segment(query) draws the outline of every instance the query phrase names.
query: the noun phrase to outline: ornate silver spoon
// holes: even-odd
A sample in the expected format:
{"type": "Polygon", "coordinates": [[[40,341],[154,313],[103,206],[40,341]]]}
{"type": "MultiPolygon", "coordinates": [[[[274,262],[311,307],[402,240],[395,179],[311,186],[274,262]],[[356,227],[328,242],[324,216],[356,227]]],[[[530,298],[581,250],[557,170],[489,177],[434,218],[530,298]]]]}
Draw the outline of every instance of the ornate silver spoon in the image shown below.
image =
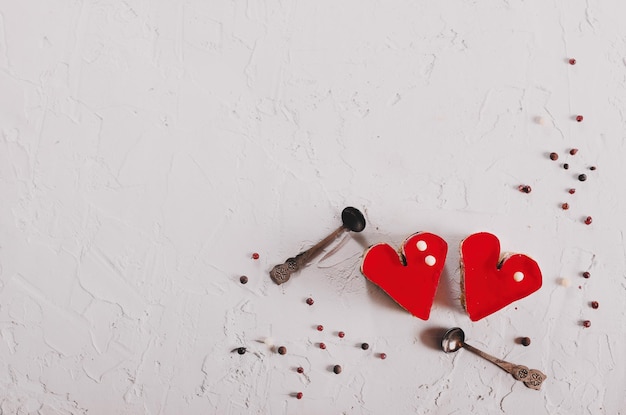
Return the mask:
{"type": "Polygon", "coordinates": [[[456,327],[448,330],[443,337],[441,344],[442,350],[447,353],[455,352],[461,348],[464,348],[493,363],[512,375],[515,379],[523,382],[528,387],[532,389],[539,390],[546,377],[541,371],[534,369],[530,369],[526,366],[513,364],[494,357],[466,343],[465,342],[465,334],[461,328],[456,327]]]}
{"type": "Polygon", "coordinates": [[[294,257],[289,258],[282,264],[276,265],[270,272],[271,279],[278,285],[288,281],[292,273],[296,272],[302,268],[316,256],[320,254],[326,247],[345,231],[361,232],[366,227],[366,222],[362,213],[357,209],[353,207],[346,207],[342,212],[342,225],[321,241],[312,247],[294,257]]]}

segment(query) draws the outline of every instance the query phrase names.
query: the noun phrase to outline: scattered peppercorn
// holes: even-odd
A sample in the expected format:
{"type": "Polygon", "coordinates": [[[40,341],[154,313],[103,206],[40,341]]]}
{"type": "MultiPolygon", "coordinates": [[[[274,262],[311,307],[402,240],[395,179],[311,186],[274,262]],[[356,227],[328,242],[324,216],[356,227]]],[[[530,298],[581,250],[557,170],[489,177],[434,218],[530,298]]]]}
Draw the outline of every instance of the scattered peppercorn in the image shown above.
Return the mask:
{"type": "Polygon", "coordinates": [[[240,283],[242,284],[246,284],[248,281],[248,277],[244,275],[240,277],[240,283]]]}
{"type": "Polygon", "coordinates": [[[277,352],[281,355],[285,355],[287,352],[287,350],[285,346],[280,346],[277,350],[277,352]]]}
{"type": "Polygon", "coordinates": [[[367,343],[362,343],[361,348],[364,350],[368,350],[369,348],[369,344],[367,343]]]}
{"type": "Polygon", "coordinates": [[[583,320],[583,325],[585,328],[589,328],[591,325],[591,324],[590,320],[585,320],[584,322],[583,320]]]}
{"type": "Polygon", "coordinates": [[[581,174],[578,176],[578,180],[582,182],[587,180],[587,178],[586,174],[581,174]]]}
{"type": "Polygon", "coordinates": [[[297,373],[303,373],[304,371],[303,367],[298,367],[297,369],[297,373]]]}
{"type": "Polygon", "coordinates": [[[592,222],[592,218],[591,216],[587,216],[585,219],[584,223],[587,225],[590,225],[592,222]]]}
{"type": "Polygon", "coordinates": [[[549,156],[551,160],[554,160],[552,161],[558,160],[559,157],[557,153],[555,152],[551,152],[549,156]]]}
{"type": "Polygon", "coordinates": [[[258,260],[260,256],[259,254],[255,252],[255,253],[252,254],[252,258],[255,260],[258,260]]]}
{"type": "Polygon", "coordinates": [[[321,325],[318,325],[317,328],[318,331],[323,331],[324,329],[325,328],[321,325]]]}
{"type": "Polygon", "coordinates": [[[326,349],[326,347],[325,343],[322,342],[320,343],[319,344],[320,349],[324,349],[322,350],[326,349]]]}
{"type": "Polygon", "coordinates": [[[309,305],[313,305],[314,304],[314,300],[313,299],[309,297],[309,298],[306,299],[306,303],[309,305]]]}
{"type": "Polygon", "coordinates": [[[335,365],[333,368],[333,372],[336,374],[340,374],[342,371],[342,367],[339,365],[335,365]]]}
{"type": "Polygon", "coordinates": [[[587,279],[590,278],[590,274],[591,276],[590,272],[586,272],[588,271],[584,272],[583,272],[582,276],[587,279]]]}
{"type": "Polygon", "coordinates": [[[380,359],[384,359],[383,360],[387,358],[387,357],[386,353],[380,353],[380,356],[379,354],[380,359]]]}
{"type": "Polygon", "coordinates": [[[532,190],[530,186],[528,185],[519,185],[518,188],[518,190],[524,193],[530,193],[532,190]]]}
{"type": "Polygon", "coordinates": [[[339,338],[343,338],[345,337],[345,333],[343,331],[339,331],[341,332],[338,332],[338,336],[339,338]]]}
{"type": "Polygon", "coordinates": [[[576,117],[576,121],[578,122],[582,122],[583,120],[583,116],[581,115],[577,115],[576,117]]]}
{"type": "Polygon", "coordinates": [[[564,163],[563,166],[563,168],[567,170],[568,168],[569,170],[569,165],[568,163],[564,163]]]}
{"type": "Polygon", "coordinates": [[[599,305],[598,301],[592,301],[591,303],[591,307],[594,309],[598,309],[599,305]]]}
{"type": "Polygon", "coordinates": [[[570,188],[568,192],[571,194],[575,194],[576,190],[577,189],[571,188],[570,188]]]}
{"type": "Polygon", "coordinates": [[[590,166],[589,169],[593,171],[597,169],[597,167],[595,166],[590,166]]]}
{"type": "Polygon", "coordinates": [[[570,154],[571,155],[576,155],[578,151],[578,149],[576,148],[572,148],[572,150],[571,148],[569,152],[570,154]]]}
{"type": "Polygon", "coordinates": [[[563,210],[568,210],[569,208],[569,204],[567,203],[563,203],[561,206],[563,210]]]}
{"type": "Polygon", "coordinates": [[[531,339],[528,337],[523,337],[521,340],[521,344],[524,346],[529,346],[531,342],[531,339]]]}
{"type": "Polygon", "coordinates": [[[247,349],[244,347],[240,347],[236,349],[238,354],[242,355],[246,353],[247,349]]]}
{"type": "Polygon", "coordinates": [[[303,394],[302,392],[298,392],[296,395],[297,400],[298,399],[302,399],[303,398],[303,394]]]}
{"type": "Polygon", "coordinates": [[[572,58],[570,59],[568,60],[570,61],[568,61],[570,65],[575,65],[576,63],[576,59],[572,58]]]}

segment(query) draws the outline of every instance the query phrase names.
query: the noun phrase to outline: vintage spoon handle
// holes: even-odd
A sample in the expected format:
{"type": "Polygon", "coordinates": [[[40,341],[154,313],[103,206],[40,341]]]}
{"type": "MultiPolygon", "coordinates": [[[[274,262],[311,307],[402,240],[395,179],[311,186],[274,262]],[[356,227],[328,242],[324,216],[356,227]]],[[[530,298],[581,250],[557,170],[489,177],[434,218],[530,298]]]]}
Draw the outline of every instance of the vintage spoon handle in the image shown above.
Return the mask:
{"type": "Polygon", "coordinates": [[[521,365],[516,365],[494,357],[464,342],[462,347],[474,353],[498,366],[513,376],[517,380],[522,381],[528,387],[532,389],[539,390],[543,382],[547,376],[540,371],[535,369],[529,369],[528,367],[521,365]]]}
{"type": "Polygon", "coordinates": [[[299,270],[320,253],[347,229],[343,225],[334,231],[320,242],[305,251],[302,252],[295,257],[289,258],[282,264],[276,265],[270,272],[271,279],[278,285],[279,285],[289,280],[291,275],[299,270]]]}
{"type": "Polygon", "coordinates": [[[304,266],[314,258],[318,255],[329,245],[347,229],[343,225],[334,231],[320,242],[303,252],[299,254],[295,257],[297,263],[298,269],[304,266]]]}

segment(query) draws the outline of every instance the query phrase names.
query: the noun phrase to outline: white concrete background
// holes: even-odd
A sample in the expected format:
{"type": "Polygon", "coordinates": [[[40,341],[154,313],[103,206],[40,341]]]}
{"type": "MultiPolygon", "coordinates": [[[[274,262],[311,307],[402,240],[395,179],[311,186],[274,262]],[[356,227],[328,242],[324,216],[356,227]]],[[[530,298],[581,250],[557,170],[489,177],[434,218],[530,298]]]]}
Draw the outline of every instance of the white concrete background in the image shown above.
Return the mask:
{"type": "Polygon", "coordinates": [[[620,0],[343,1],[0,0],[0,414],[626,414],[626,277],[624,164],[626,129],[626,3],[620,0]],[[472,324],[459,306],[459,240],[478,230],[498,234],[505,250],[526,253],[540,262],[545,284],[538,292],[481,321],[472,324]],[[411,317],[360,275],[359,262],[366,246],[383,241],[398,245],[408,234],[422,230],[437,233],[449,242],[450,251],[429,322],[411,317]],[[366,212],[368,226],[362,234],[347,237],[335,253],[311,265],[286,284],[274,286],[267,274],[271,267],[321,239],[340,224],[339,212],[350,204],[366,212]],[[549,378],[540,392],[527,389],[505,372],[464,350],[449,356],[433,348],[438,329],[457,325],[466,329],[468,341],[497,356],[544,371],[549,378]],[[290,351],[280,357],[262,340],[269,337],[290,351]],[[529,348],[514,343],[519,335],[533,339],[529,348]],[[532,194],[518,192],[519,184],[532,185],[532,194]],[[240,345],[251,351],[242,356],[230,351],[240,345]],[[344,366],[339,376],[329,370],[335,363],[344,366]],[[547,158],[551,150],[562,155],[556,163],[547,158]],[[372,346],[366,353],[356,346],[365,340],[372,346]],[[575,177],[584,171],[590,178],[582,184],[575,177]],[[566,153],[572,146],[581,149],[575,157],[566,153]],[[244,273],[250,280],[246,286],[237,282],[244,273]],[[591,227],[581,221],[592,214],[591,227]]]}

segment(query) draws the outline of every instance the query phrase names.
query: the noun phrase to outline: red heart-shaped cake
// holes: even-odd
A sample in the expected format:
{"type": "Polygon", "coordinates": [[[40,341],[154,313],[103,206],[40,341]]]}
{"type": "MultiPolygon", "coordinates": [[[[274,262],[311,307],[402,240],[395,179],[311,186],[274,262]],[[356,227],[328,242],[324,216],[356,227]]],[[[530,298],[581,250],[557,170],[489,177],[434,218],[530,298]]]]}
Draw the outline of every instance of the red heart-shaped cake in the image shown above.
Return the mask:
{"type": "Polygon", "coordinates": [[[389,245],[384,243],[378,244],[371,247],[366,251],[362,263],[361,270],[365,277],[378,286],[399,304],[413,315],[424,320],[428,320],[440,275],[443,269],[447,252],[447,243],[440,237],[431,233],[419,232],[408,237],[403,243],[399,252],[389,245]]]}
{"type": "Polygon", "coordinates": [[[471,235],[461,242],[461,277],[462,301],[469,316],[472,321],[477,321],[538,290],[542,284],[542,275],[538,264],[528,256],[520,254],[510,254],[500,258],[500,242],[495,235],[483,232],[471,235]]]}

